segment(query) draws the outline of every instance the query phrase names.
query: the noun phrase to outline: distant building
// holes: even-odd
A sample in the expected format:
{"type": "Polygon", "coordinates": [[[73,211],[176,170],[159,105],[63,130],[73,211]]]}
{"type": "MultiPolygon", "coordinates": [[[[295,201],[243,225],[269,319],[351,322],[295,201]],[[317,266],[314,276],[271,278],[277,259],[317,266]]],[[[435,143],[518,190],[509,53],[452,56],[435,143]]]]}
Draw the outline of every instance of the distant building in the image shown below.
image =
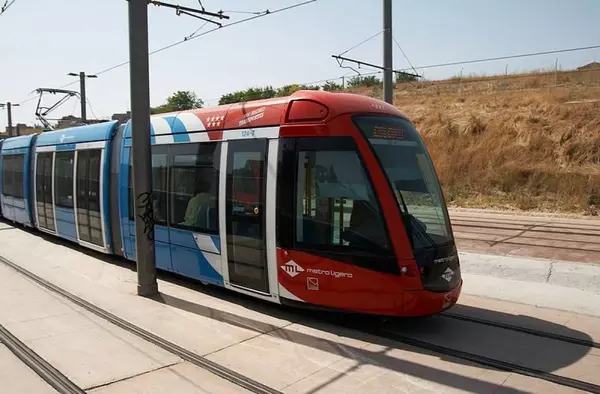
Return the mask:
{"type": "Polygon", "coordinates": [[[56,126],[55,125],[55,129],[63,129],[80,125],[82,124],[81,119],[72,115],[68,115],[70,116],[64,116],[63,118],[59,119],[56,126]]]}
{"type": "MultiPolygon", "coordinates": [[[[13,136],[26,135],[42,133],[44,129],[40,125],[29,126],[23,123],[19,123],[13,126],[13,136]]],[[[7,125],[5,132],[0,135],[4,138],[8,138],[10,136],[8,127],[7,125]]]]}
{"type": "Polygon", "coordinates": [[[127,111],[126,113],[116,113],[112,115],[111,120],[115,120],[122,124],[123,123],[125,123],[131,119],[131,111],[127,111]]]}
{"type": "Polygon", "coordinates": [[[577,68],[577,70],[593,70],[600,69],[600,62],[593,62],[588,64],[577,68]]]}
{"type": "Polygon", "coordinates": [[[62,129],[79,126],[90,124],[94,124],[106,122],[109,120],[89,119],[84,122],[82,122],[81,118],[70,115],[68,116],[64,116],[63,118],[59,119],[57,124],[54,128],[55,130],[62,129]]]}

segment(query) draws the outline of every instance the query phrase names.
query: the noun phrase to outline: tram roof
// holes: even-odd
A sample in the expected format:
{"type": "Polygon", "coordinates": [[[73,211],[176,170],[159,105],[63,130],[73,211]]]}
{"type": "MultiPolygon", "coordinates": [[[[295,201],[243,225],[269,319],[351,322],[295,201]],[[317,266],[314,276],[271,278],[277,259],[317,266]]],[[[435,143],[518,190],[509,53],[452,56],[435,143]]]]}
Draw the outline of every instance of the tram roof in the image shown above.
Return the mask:
{"type": "MultiPolygon", "coordinates": [[[[326,117],[312,122],[325,122],[337,116],[347,113],[364,113],[392,115],[405,117],[397,108],[383,101],[357,94],[328,92],[307,90],[302,90],[286,97],[258,100],[217,106],[213,107],[154,115],[151,118],[151,136],[204,131],[216,131],[228,129],[254,128],[296,123],[287,117],[292,102],[310,102],[319,104],[326,108],[326,117]]],[[[131,121],[128,121],[124,131],[124,136],[131,138],[131,121]]]]}
{"type": "Polygon", "coordinates": [[[68,128],[45,132],[41,133],[38,138],[36,144],[38,146],[48,146],[66,144],[70,144],[109,140],[118,121],[105,122],[68,128]]]}
{"type": "Polygon", "coordinates": [[[23,135],[25,136],[11,137],[3,140],[3,142],[0,146],[1,146],[1,151],[4,152],[8,150],[16,149],[25,148],[29,147],[31,145],[31,141],[34,137],[34,135],[23,135]]]}

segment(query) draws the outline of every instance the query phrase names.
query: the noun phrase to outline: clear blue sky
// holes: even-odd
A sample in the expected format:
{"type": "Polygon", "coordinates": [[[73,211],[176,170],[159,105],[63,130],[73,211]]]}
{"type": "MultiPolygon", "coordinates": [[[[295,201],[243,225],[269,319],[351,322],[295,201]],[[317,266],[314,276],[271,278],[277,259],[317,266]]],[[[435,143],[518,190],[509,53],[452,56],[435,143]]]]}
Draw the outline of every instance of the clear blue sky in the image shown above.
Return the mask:
{"type": "MultiPolygon", "coordinates": [[[[351,74],[350,70],[340,69],[331,54],[339,53],[382,30],[382,0],[319,0],[308,5],[222,30],[151,56],[151,102],[153,106],[163,103],[168,95],[178,90],[193,90],[211,106],[224,93],[253,86],[271,85],[277,87],[290,83],[303,83],[351,74]]],[[[600,0],[429,0],[421,1],[393,0],[393,32],[414,66],[600,44],[600,0]]],[[[77,79],[65,75],[69,72],[98,72],[128,59],[128,29],[127,0],[55,0],[49,1],[17,0],[0,20],[0,102],[19,102],[34,95],[29,94],[38,87],[59,87],[77,79]]],[[[129,110],[129,68],[125,66],[88,81],[87,90],[93,111],[98,118],[129,110]]],[[[197,29],[202,22],[187,16],[177,17],[171,9],[150,7],[150,50],[155,49],[179,40],[197,29]]],[[[503,73],[507,63],[510,72],[553,66],[557,55],[464,65],[463,73],[503,73]]],[[[299,0],[202,0],[208,10],[241,10],[258,11],[293,4],[299,0]]],[[[379,36],[346,55],[381,64],[383,39],[379,36]]],[[[558,54],[559,63],[564,70],[596,60],[600,62],[600,50],[558,54]]],[[[14,122],[34,123],[35,99],[14,110],[14,122]]],[[[460,74],[461,66],[425,70],[425,78],[434,79],[460,74]]],[[[54,115],[80,114],[72,99],[54,115]]],[[[403,68],[409,65],[396,47],[394,53],[394,68],[403,68]]],[[[186,6],[197,6],[197,0],[169,0],[186,6]]],[[[0,131],[6,126],[6,111],[0,109],[0,131]]],[[[231,22],[247,16],[231,13],[231,22]]],[[[69,88],[78,90],[78,83],[69,88]]],[[[90,107],[87,116],[93,117],[90,107]]]]}

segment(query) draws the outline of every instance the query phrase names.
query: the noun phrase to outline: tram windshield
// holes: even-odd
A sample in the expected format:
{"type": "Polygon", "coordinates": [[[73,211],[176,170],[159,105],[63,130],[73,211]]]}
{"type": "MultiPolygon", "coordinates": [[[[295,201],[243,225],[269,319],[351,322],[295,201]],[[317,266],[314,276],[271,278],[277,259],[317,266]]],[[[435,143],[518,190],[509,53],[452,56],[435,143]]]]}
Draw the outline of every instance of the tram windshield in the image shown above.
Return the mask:
{"type": "Polygon", "coordinates": [[[399,117],[372,115],[363,115],[354,117],[355,122],[372,146],[389,180],[401,210],[407,230],[412,237],[413,245],[417,249],[439,246],[452,240],[448,216],[441,188],[430,157],[421,138],[412,124],[408,121],[399,117]]]}

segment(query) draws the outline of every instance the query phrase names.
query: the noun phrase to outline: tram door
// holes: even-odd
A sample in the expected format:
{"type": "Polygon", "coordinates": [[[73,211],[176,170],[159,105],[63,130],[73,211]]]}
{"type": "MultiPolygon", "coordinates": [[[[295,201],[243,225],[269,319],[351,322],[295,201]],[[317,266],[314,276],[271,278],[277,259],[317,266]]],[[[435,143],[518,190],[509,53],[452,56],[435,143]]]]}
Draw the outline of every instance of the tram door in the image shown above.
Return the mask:
{"type": "Polygon", "coordinates": [[[76,186],[77,190],[77,219],[79,235],[79,240],[104,247],[103,231],[100,204],[100,176],[101,150],[95,149],[93,150],[84,150],[78,151],[77,170],[76,186]]]}
{"type": "Polygon", "coordinates": [[[228,142],[226,192],[226,237],[229,280],[231,284],[261,292],[268,293],[269,289],[268,282],[267,255],[266,251],[265,206],[267,167],[267,139],[254,139],[252,140],[233,140],[228,142]]]}
{"type": "Polygon", "coordinates": [[[52,174],[53,162],[53,153],[40,153],[37,155],[36,166],[36,194],[37,214],[38,224],[40,227],[53,232],[55,231],[55,223],[53,201],[52,174]]]}

